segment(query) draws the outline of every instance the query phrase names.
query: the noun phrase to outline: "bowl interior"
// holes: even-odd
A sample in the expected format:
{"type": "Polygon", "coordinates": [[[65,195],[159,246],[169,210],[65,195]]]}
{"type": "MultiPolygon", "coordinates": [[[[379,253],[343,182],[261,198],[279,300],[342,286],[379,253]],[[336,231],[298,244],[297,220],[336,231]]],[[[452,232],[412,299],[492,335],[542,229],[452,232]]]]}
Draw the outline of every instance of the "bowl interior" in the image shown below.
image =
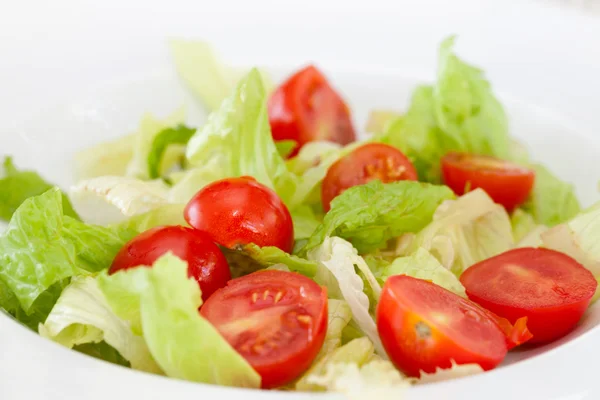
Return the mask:
{"type": "MultiPolygon", "coordinates": [[[[184,104],[188,112],[188,123],[198,126],[207,116],[170,70],[153,72],[142,78],[107,85],[97,88],[66,104],[50,107],[17,124],[11,136],[0,135],[1,153],[13,155],[18,167],[37,170],[51,181],[65,188],[72,184],[74,175],[72,157],[76,151],[99,142],[115,138],[135,130],[142,114],[148,112],[163,117],[184,104]]],[[[597,166],[597,157],[600,153],[600,142],[581,127],[574,128],[574,124],[551,110],[543,109],[519,100],[508,94],[500,94],[510,118],[511,134],[526,145],[534,159],[545,164],[562,178],[573,183],[584,207],[598,200],[597,184],[600,179],[600,170],[597,166]]],[[[395,74],[361,73],[324,68],[325,72],[344,95],[353,111],[356,126],[360,131],[364,128],[369,111],[376,108],[404,110],[409,101],[412,90],[420,81],[414,78],[395,74]]],[[[538,356],[543,357],[546,351],[566,343],[576,341],[584,333],[595,327],[600,321],[600,308],[596,306],[591,308],[575,331],[561,340],[547,346],[523,349],[510,354],[501,368],[522,360],[538,356]]],[[[294,68],[279,68],[272,71],[273,80],[278,81],[294,68]]]]}

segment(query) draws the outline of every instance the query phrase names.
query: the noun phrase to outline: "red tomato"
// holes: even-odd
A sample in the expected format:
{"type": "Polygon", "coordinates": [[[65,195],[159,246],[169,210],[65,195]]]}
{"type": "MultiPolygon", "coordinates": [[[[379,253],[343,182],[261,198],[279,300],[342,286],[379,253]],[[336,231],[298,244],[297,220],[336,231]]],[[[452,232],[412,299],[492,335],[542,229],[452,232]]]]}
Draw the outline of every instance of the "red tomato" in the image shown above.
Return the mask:
{"type": "Polygon", "coordinates": [[[329,84],[326,78],[313,66],[308,66],[294,74],[275,91],[269,100],[268,107],[269,120],[273,137],[276,141],[283,140],[295,140],[298,144],[290,156],[294,156],[305,143],[318,140],[325,140],[345,145],[356,140],[356,136],[352,123],[349,108],[329,84]]]}
{"type": "Polygon", "coordinates": [[[481,262],[467,269],[460,278],[469,298],[489,310],[513,323],[523,317],[528,317],[527,325],[533,336],[530,343],[545,343],[556,339],[570,332],[581,318],[596,290],[597,283],[591,272],[569,256],[552,250],[541,248],[522,248],[511,250],[481,262]]]}
{"type": "Polygon", "coordinates": [[[250,177],[230,178],[214,182],[200,190],[190,201],[186,207],[184,213],[185,219],[192,227],[207,232],[215,242],[228,248],[235,248],[248,244],[253,243],[261,247],[268,246],[275,246],[286,252],[290,253],[293,247],[294,237],[292,218],[287,208],[275,192],[250,177]]]}
{"type": "Polygon", "coordinates": [[[449,186],[457,195],[461,195],[470,190],[481,187],[497,203],[502,204],[509,212],[527,200],[533,187],[535,175],[534,171],[513,163],[492,157],[462,153],[450,153],[442,158],[442,172],[445,184],[449,186]]]}
{"type": "Polygon", "coordinates": [[[109,273],[112,274],[118,271],[139,266],[150,266],[165,253],[170,252],[188,263],[188,276],[193,277],[197,280],[201,289],[203,301],[218,289],[224,286],[231,278],[230,270],[226,259],[218,247],[206,233],[183,226],[166,226],[151,229],[142,233],[127,243],[118,253],[109,269],[109,273]]]}
{"type": "Polygon", "coordinates": [[[325,211],[329,211],[331,201],[347,189],[354,186],[361,185],[376,179],[386,183],[403,180],[417,180],[417,173],[415,168],[407,157],[400,151],[394,147],[379,143],[369,143],[355,149],[349,154],[335,162],[328,170],[322,185],[322,203],[325,211]]]}
{"type": "Polygon", "coordinates": [[[389,277],[385,283],[377,310],[377,321],[378,331],[384,347],[391,360],[397,368],[410,376],[418,377],[421,370],[431,374],[438,368],[451,368],[453,359],[457,364],[477,363],[485,370],[492,369],[502,361],[507,352],[506,339],[496,322],[482,309],[474,303],[430,282],[403,275],[389,277]]]}
{"type": "Polygon", "coordinates": [[[215,326],[223,336],[250,364],[262,376],[262,388],[275,388],[291,382],[308,369],[319,352],[324,342],[327,328],[327,297],[326,290],[308,278],[296,273],[272,270],[273,271],[261,271],[229,281],[227,286],[214,293],[201,309],[201,314],[215,326]]]}

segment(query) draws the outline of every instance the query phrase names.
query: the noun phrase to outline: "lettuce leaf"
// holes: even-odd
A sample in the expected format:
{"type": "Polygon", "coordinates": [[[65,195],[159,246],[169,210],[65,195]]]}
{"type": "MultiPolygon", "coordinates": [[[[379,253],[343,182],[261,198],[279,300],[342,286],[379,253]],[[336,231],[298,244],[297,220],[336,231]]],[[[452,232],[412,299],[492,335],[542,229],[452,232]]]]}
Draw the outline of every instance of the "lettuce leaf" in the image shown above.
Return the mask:
{"type": "MultiPolygon", "coordinates": [[[[247,71],[235,69],[221,63],[208,43],[200,41],[177,40],[170,40],[171,51],[177,71],[184,82],[209,111],[217,109],[225,98],[233,92],[237,83],[247,71]]],[[[262,72],[261,77],[265,83],[266,91],[270,92],[272,85],[266,73],[262,72]]]]}
{"type": "Polygon", "coordinates": [[[585,210],[567,222],[556,226],[541,234],[542,241],[544,246],[557,251],[567,254],[576,260],[592,272],[595,277],[600,277],[600,203],[596,203],[595,205],[585,210]]]}
{"type": "Polygon", "coordinates": [[[533,190],[527,203],[523,205],[523,209],[532,214],[537,223],[551,227],[569,220],[577,215],[580,210],[580,205],[575,193],[572,185],[562,181],[543,166],[539,165],[533,165],[531,166],[535,171],[535,181],[533,190]]]}
{"type": "Polygon", "coordinates": [[[228,261],[233,277],[239,277],[274,265],[281,264],[285,265],[290,271],[299,273],[312,278],[316,273],[318,268],[316,263],[294,255],[289,254],[276,247],[272,246],[260,247],[254,244],[248,244],[239,249],[234,250],[222,248],[224,254],[228,261]]]}
{"type": "Polygon", "coordinates": [[[104,273],[99,276],[99,285],[113,311],[121,318],[130,322],[134,333],[141,332],[154,359],[167,376],[191,381],[233,386],[259,388],[261,378],[244,359],[223,339],[215,328],[199,314],[198,309],[202,302],[200,289],[196,281],[187,277],[187,264],[171,254],[167,254],[156,261],[152,268],[139,268],[108,275],[104,273]]]}
{"type": "Polygon", "coordinates": [[[345,394],[347,399],[354,400],[369,398],[385,400],[394,400],[403,398],[406,391],[411,386],[412,380],[405,378],[389,361],[377,360],[373,360],[361,366],[356,363],[331,363],[327,365],[323,374],[314,374],[307,378],[308,384],[318,385],[329,391],[335,391],[345,394]]]}
{"type": "Polygon", "coordinates": [[[535,229],[537,225],[533,216],[529,213],[525,211],[520,208],[515,209],[511,216],[511,224],[515,241],[518,242],[524,238],[530,232],[535,229]]]}
{"type": "MultiPolygon", "coordinates": [[[[25,200],[31,197],[40,195],[55,186],[45,181],[38,173],[31,171],[21,171],[16,168],[11,157],[5,157],[2,166],[0,166],[0,220],[9,221],[14,213],[25,200]]],[[[79,219],[68,198],[63,194],[63,210],[64,214],[76,219],[79,219]]]]}
{"type": "Polygon", "coordinates": [[[127,172],[127,168],[133,158],[134,150],[136,143],[136,134],[134,133],[109,141],[97,144],[93,146],[77,152],[74,158],[74,164],[75,180],[89,179],[101,176],[124,176],[127,172]]]}
{"type": "Polygon", "coordinates": [[[149,211],[145,213],[134,216],[113,226],[120,230],[142,232],[156,227],[168,225],[178,225],[187,226],[187,223],[184,218],[184,204],[169,204],[149,211]]]}
{"type": "Polygon", "coordinates": [[[291,211],[294,229],[294,236],[295,240],[306,239],[312,235],[319,226],[322,221],[311,207],[305,205],[298,207],[291,211]]]}
{"type": "Polygon", "coordinates": [[[372,110],[369,114],[367,122],[365,128],[365,132],[376,134],[380,134],[385,131],[388,125],[393,121],[395,121],[402,117],[398,112],[389,110],[372,110]]]}
{"type": "Polygon", "coordinates": [[[275,142],[275,144],[278,152],[282,158],[286,158],[290,155],[291,155],[297,145],[297,142],[293,140],[282,140],[275,142]]]}
{"type": "Polygon", "coordinates": [[[128,323],[115,315],[106,301],[94,278],[90,277],[74,277],[71,283],[66,287],[44,323],[39,328],[40,335],[69,348],[88,343],[98,343],[103,341],[115,349],[122,357],[128,361],[133,369],[156,373],[161,373],[160,369],[153,359],[143,338],[134,334],[131,330],[128,323]]]}
{"type": "Polygon", "coordinates": [[[298,178],[287,169],[284,159],[280,156],[271,134],[267,112],[267,96],[258,70],[254,69],[241,80],[233,94],[222,103],[219,109],[210,115],[207,124],[191,138],[187,150],[187,158],[192,165],[199,167],[216,159],[223,176],[252,176],[261,183],[275,190],[285,203],[289,203],[298,183],[298,178]]]}
{"type": "Polygon", "coordinates": [[[420,86],[414,91],[411,104],[406,114],[388,123],[384,133],[375,139],[394,146],[401,150],[413,161],[421,180],[433,183],[442,182],[439,163],[442,156],[450,151],[458,151],[495,156],[504,159],[509,157],[511,143],[508,134],[508,124],[506,115],[501,105],[492,92],[490,84],[485,78],[481,70],[464,62],[453,53],[454,37],[450,37],[442,42],[439,49],[438,73],[437,80],[433,86],[420,86]]]}
{"type": "Polygon", "coordinates": [[[169,190],[162,181],[144,181],[129,177],[104,176],[82,181],[70,189],[70,196],[75,208],[79,213],[84,221],[103,225],[119,223],[133,216],[143,214],[149,211],[169,204],[168,198],[169,190]]]}
{"type": "Polygon", "coordinates": [[[330,365],[339,363],[350,364],[361,366],[366,363],[373,354],[374,350],[373,344],[368,338],[365,337],[353,340],[343,346],[336,349],[332,352],[317,360],[311,367],[298,381],[295,386],[295,389],[301,391],[325,391],[329,386],[318,381],[314,382],[316,377],[318,377],[325,373],[330,365]]]}
{"type": "MultiPolygon", "coordinates": [[[[127,167],[126,175],[130,177],[144,180],[149,179],[152,166],[148,163],[156,156],[152,153],[157,150],[154,146],[160,147],[164,143],[168,143],[170,138],[173,137],[173,133],[169,133],[169,129],[178,129],[177,127],[184,123],[185,117],[185,110],[181,107],[163,120],[157,119],[150,114],[145,114],[142,118],[137,132],[134,134],[135,140],[133,147],[133,155],[127,167]]],[[[159,159],[158,174],[159,175],[168,170],[183,158],[184,151],[182,146],[170,146],[166,145],[164,152],[159,159]]]]}
{"type": "Polygon", "coordinates": [[[385,245],[388,240],[407,232],[417,232],[426,226],[431,220],[436,209],[443,201],[455,197],[450,189],[445,186],[437,186],[410,181],[402,181],[393,183],[383,184],[379,181],[372,181],[367,184],[350,188],[332,201],[330,210],[325,216],[323,222],[311,237],[306,245],[305,250],[311,249],[323,242],[324,238],[328,236],[337,236],[351,241],[360,253],[366,253],[385,245]]]}
{"type": "Polygon", "coordinates": [[[317,359],[327,355],[340,346],[342,342],[342,331],[348,324],[352,318],[352,313],[348,304],[344,300],[330,299],[328,301],[328,320],[327,331],[325,341],[317,357],[317,359]]]}
{"type": "Polygon", "coordinates": [[[41,195],[27,199],[14,214],[7,229],[0,237],[0,278],[17,299],[23,309],[28,315],[32,313],[32,306],[37,298],[53,285],[73,276],[88,274],[108,267],[123,244],[132,238],[137,232],[87,225],[63,214],[62,195],[58,188],[54,188],[41,195]]]}
{"type": "Polygon", "coordinates": [[[313,141],[307,143],[302,147],[297,155],[286,162],[289,170],[294,173],[300,176],[302,175],[311,168],[318,166],[321,162],[332,154],[339,153],[341,146],[337,143],[326,141],[313,141]]]}
{"type": "Polygon", "coordinates": [[[173,145],[186,145],[197,130],[181,124],[174,127],[166,128],[159,132],[154,138],[151,145],[151,148],[148,154],[148,175],[150,179],[155,179],[161,177],[161,165],[166,152],[173,145]]]}
{"type": "Polygon", "coordinates": [[[431,223],[414,237],[401,255],[410,255],[422,247],[436,257],[443,266],[458,275],[467,268],[478,262],[513,248],[515,244],[510,220],[508,215],[503,207],[493,202],[489,196],[481,189],[477,189],[462,196],[456,200],[446,202],[437,209],[431,223]]]}
{"type": "Polygon", "coordinates": [[[443,267],[436,258],[431,255],[428,251],[422,248],[418,248],[416,252],[410,256],[403,257],[395,259],[383,272],[384,280],[393,275],[407,275],[416,278],[430,281],[462,297],[466,297],[465,289],[456,276],[449,270],[443,267]]]}
{"type": "Polygon", "coordinates": [[[379,284],[362,258],[357,253],[350,243],[338,237],[327,237],[320,246],[310,251],[307,256],[308,260],[318,262],[319,268],[314,278],[319,284],[327,287],[329,298],[341,298],[345,300],[352,312],[353,319],[362,331],[374,344],[377,351],[382,357],[386,355],[378,335],[375,321],[369,312],[371,301],[364,291],[365,286],[363,281],[356,271],[355,267],[359,269],[369,284],[374,297],[373,301],[377,302],[381,291],[379,284]]]}

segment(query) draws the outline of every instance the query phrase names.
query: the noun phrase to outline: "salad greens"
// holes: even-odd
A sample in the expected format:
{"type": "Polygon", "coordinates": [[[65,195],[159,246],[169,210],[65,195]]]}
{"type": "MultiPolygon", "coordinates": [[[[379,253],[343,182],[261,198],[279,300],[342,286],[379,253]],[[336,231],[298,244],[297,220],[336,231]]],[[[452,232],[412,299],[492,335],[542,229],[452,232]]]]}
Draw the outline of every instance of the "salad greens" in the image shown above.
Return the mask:
{"type": "Polygon", "coordinates": [[[234,278],[263,270],[292,271],[313,279],[328,291],[328,322],[325,341],[312,365],[288,389],[307,391],[336,391],[356,396],[399,396],[408,386],[483,372],[478,364],[458,365],[413,379],[405,376],[389,361],[376,325],[375,311],[386,279],[401,274],[430,281],[462,297],[467,297],[459,275],[476,263],[517,247],[542,246],[568,254],[600,278],[600,203],[581,212],[573,187],[530,159],[523,147],[509,136],[508,118],[481,70],[463,61],[453,51],[453,36],[440,45],[437,77],[433,84],[416,87],[406,113],[375,111],[369,123],[370,139],[345,145],[319,140],[305,144],[294,156],[295,140],[274,141],[269,121],[268,100],[272,85],[260,70],[241,71],[221,64],[206,43],[175,40],[170,44],[178,74],[211,113],[203,127],[187,127],[183,107],[163,120],[145,114],[136,132],[76,154],[77,183],[67,196],[35,172],[18,170],[8,156],[0,169],[0,219],[11,222],[0,236],[0,309],[43,336],[65,346],[134,369],[192,381],[250,388],[261,387],[261,377],[198,311],[203,302],[198,284],[187,276],[187,263],[170,253],[159,258],[151,268],[135,268],[108,275],[107,271],[120,249],[139,233],[164,225],[187,225],[182,212],[189,199],[204,186],[223,178],[249,176],[276,192],[289,209],[293,221],[295,245],[292,255],[276,247],[250,244],[223,250],[234,278]],[[452,150],[508,159],[535,170],[535,184],[527,202],[509,213],[480,188],[458,197],[442,181],[440,159],[452,150]],[[421,180],[386,183],[376,180],[348,188],[331,202],[331,209],[325,213],[321,204],[321,186],[330,166],[367,142],[384,143],[401,150],[413,163],[421,180]]]}

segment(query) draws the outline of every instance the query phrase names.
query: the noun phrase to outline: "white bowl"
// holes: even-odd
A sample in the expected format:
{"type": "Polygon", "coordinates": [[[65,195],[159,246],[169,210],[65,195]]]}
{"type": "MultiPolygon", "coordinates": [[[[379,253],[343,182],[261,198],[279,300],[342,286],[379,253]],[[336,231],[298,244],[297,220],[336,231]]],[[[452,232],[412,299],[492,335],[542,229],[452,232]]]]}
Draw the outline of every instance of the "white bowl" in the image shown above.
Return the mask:
{"type": "MultiPolygon", "coordinates": [[[[485,69],[510,114],[512,134],[526,142],[533,156],[553,169],[561,177],[574,183],[584,205],[598,200],[600,129],[598,94],[600,90],[600,21],[577,13],[526,3],[473,1],[430,1],[391,3],[369,0],[369,5],[340,2],[293,1],[284,5],[277,2],[221,2],[217,11],[197,3],[105,2],[93,4],[71,1],[38,4],[35,14],[25,3],[16,3],[0,29],[0,49],[4,49],[0,69],[0,154],[13,154],[19,166],[36,169],[63,187],[72,182],[71,153],[87,145],[132,131],[144,111],[165,115],[190,99],[178,82],[169,61],[165,39],[170,36],[186,36],[210,39],[232,63],[269,65],[278,77],[306,62],[316,61],[348,98],[358,126],[363,127],[369,108],[404,108],[414,85],[434,77],[437,44],[449,33],[459,33],[458,53],[485,69]]],[[[0,314],[0,399],[151,399],[238,396],[256,400],[282,398],[282,393],[237,390],[177,381],[124,369],[67,350],[41,338],[0,314]]],[[[600,398],[600,384],[595,372],[600,352],[600,305],[592,307],[575,331],[558,342],[542,348],[514,352],[499,369],[478,376],[413,388],[407,394],[407,399],[570,399],[600,398]]],[[[290,399],[310,399],[316,395],[293,393],[284,396],[290,399]]],[[[199,122],[204,115],[193,111],[189,122],[199,122]]]]}

